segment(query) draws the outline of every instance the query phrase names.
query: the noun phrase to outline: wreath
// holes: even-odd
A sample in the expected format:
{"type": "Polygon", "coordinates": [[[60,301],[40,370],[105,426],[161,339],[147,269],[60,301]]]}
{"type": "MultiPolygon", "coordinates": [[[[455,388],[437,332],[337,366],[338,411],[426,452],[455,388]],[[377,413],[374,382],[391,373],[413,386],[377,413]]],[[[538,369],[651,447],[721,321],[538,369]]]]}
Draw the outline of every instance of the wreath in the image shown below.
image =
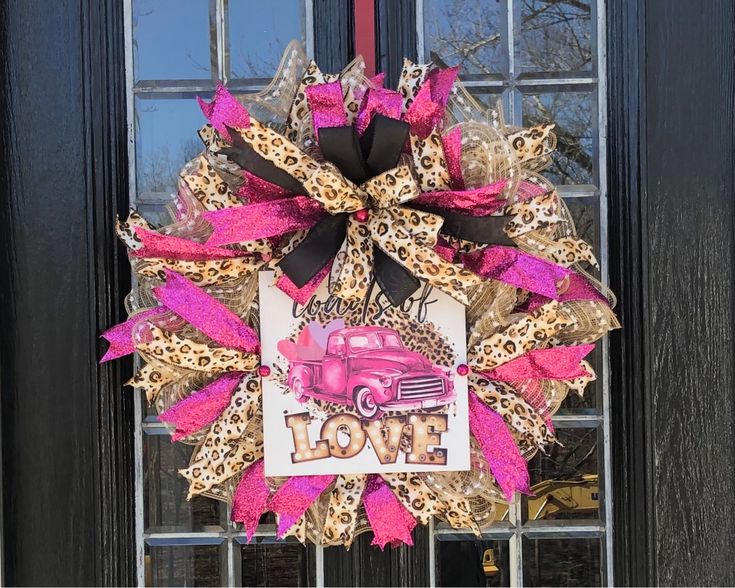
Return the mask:
{"type": "MultiPolygon", "coordinates": [[[[143,390],[176,441],[194,446],[189,466],[179,472],[189,482],[189,496],[202,495],[232,503],[232,520],[242,524],[250,541],[262,515],[269,510],[277,516],[278,536],[349,548],[356,535],[371,529],[376,546],[412,544],[412,528],[436,516],[455,528],[471,529],[477,535],[492,522],[495,506],[511,500],[515,492],[530,493],[527,460],[556,440],[551,418],[569,391],[580,395],[595,375],[585,358],[598,338],[619,325],[612,311],[614,297],[583,269],[598,266],[590,246],[576,236],[571,217],[553,185],[541,175],[556,145],[551,122],[525,129],[506,126],[499,109],[482,109],[457,79],[457,68],[415,64],[405,59],[397,90],[383,88],[383,75],[367,78],[361,56],[338,74],[324,74],[295,41],[287,47],[275,77],[264,91],[235,97],[219,84],[211,102],[198,99],[208,123],[199,132],[205,149],[182,169],[168,225],[155,228],[133,209],[116,230],[127,249],[137,285],[127,299],[128,320],[102,334],[111,344],[102,362],[136,352],[144,363],[128,384],[143,390]],[[319,287],[327,288],[332,299],[350,306],[366,302],[376,285],[395,314],[421,287],[438,290],[465,306],[467,360],[455,368],[457,377],[466,379],[470,442],[468,470],[266,477],[261,382],[272,377],[301,397],[303,382],[289,381],[282,367],[260,363],[260,333],[270,328],[259,312],[258,275],[272,269],[275,286],[298,304],[307,304],[319,287]]],[[[370,399],[364,396],[354,418],[367,417],[364,428],[374,446],[390,451],[408,442],[405,429],[374,420],[370,399]]],[[[278,349],[298,355],[320,338],[304,326],[278,349]]],[[[312,400],[308,409],[331,414],[329,403],[312,400]]],[[[344,321],[332,324],[324,317],[329,332],[344,330],[344,321]]],[[[426,348],[451,351],[427,338],[426,348]]]]}

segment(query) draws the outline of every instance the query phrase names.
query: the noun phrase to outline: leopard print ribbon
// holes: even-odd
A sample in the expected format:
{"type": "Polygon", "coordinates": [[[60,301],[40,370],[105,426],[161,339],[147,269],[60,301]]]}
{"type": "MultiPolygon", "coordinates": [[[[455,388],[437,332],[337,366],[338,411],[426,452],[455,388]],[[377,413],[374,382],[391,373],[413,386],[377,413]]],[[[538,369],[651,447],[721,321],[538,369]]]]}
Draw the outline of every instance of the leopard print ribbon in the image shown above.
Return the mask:
{"type": "Polygon", "coordinates": [[[482,281],[478,276],[443,259],[434,250],[443,220],[440,216],[404,207],[420,195],[420,188],[409,167],[403,164],[372,178],[359,186],[346,179],[332,163],[316,161],[282,136],[251,118],[251,128],[240,132],[243,139],[261,156],[299,180],[310,197],[317,201],[331,214],[354,213],[366,208],[370,209],[366,232],[355,215],[349,217],[346,237],[331,275],[330,292],[346,301],[362,300],[367,292],[373,273],[373,260],[369,239],[395,261],[407,269],[416,277],[427,281],[464,304],[468,303],[468,289],[482,281]]]}

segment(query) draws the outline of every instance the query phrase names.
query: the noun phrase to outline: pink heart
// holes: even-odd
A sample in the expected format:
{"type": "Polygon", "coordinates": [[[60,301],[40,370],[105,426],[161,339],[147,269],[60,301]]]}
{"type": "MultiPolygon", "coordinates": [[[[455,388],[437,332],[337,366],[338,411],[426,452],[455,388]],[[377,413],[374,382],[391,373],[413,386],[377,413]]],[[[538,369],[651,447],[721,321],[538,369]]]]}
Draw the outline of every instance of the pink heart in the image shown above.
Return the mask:
{"type": "Polygon", "coordinates": [[[328,338],[335,331],[345,328],[345,324],[342,318],[331,320],[324,328],[318,321],[313,321],[308,324],[306,331],[307,331],[312,341],[318,345],[324,350],[326,350],[328,338]]]}

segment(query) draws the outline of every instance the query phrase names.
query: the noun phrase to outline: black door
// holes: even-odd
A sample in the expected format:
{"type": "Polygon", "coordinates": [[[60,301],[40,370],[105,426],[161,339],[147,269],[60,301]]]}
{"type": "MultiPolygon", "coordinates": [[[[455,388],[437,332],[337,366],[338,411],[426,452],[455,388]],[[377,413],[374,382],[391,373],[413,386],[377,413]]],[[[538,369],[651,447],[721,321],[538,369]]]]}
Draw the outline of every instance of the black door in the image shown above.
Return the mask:
{"type": "Polygon", "coordinates": [[[4,232],[0,364],[2,388],[3,570],[8,585],[178,584],[475,585],[660,584],[733,584],[734,521],[728,505],[735,489],[733,339],[734,206],[733,85],[734,14],[732,2],[668,0],[375,0],[372,39],[359,38],[360,47],[375,47],[375,63],[394,84],[404,55],[421,62],[433,58],[461,64],[478,101],[502,100],[512,123],[553,116],[560,125],[560,153],[552,168],[581,230],[603,256],[603,270],[617,294],[623,329],[598,349],[596,360],[603,379],[584,401],[567,405],[558,422],[567,449],[531,465],[539,481],[596,475],[601,493],[593,510],[545,525],[531,519],[528,502],[517,505],[511,523],[479,541],[441,529],[417,530],[414,549],[375,550],[362,535],[350,551],[273,544],[265,526],[263,541],[246,547],[228,526],[226,509],[208,501],[185,503],[173,471],[186,454],[177,452],[123,386],[132,364],[96,364],[102,348],[96,334],[122,318],[130,275],[124,253],[113,240],[113,221],[133,200],[153,215],[168,189],[165,170],[183,156],[199,122],[188,116],[191,99],[223,75],[242,91],[256,87],[273,72],[257,68],[237,28],[249,19],[268,51],[256,58],[266,64],[292,36],[303,36],[324,70],[337,71],[355,55],[355,16],[365,19],[364,0],[284,0],[277,28],[273,8],[233,0],[30,2],[10,0],[2,6],[4,195],[0,223],[4,232]],[[172,150],[148,169],[142,150],[156,151],[165,140],[172,150]],[[154,57],[162,42],[171,58],[154,57]]]}

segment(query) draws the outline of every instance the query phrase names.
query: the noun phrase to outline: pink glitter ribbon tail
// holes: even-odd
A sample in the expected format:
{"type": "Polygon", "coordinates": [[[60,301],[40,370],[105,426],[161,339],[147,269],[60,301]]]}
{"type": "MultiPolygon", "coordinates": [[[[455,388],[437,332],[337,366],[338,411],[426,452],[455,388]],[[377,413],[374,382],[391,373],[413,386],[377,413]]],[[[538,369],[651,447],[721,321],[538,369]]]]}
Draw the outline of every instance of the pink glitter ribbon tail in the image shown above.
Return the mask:
{"type": "Polygon", "coordinates": [[[417,522],[407,509],[402,506],[390,488],[380,476],[374,474],[369,476],[363,495],[363,503],[367,517],[374,534],[374,538],[371,544],[379,546],[383,550],[386,544],[396,547],[402,543],[410,546],[413,545],[412,532],[417,522]]]}
{"type": "Polygon", "coordinates": [[[259,523],[260,518],[267,509],[270,492],[265,480],[264,471],[264,461],[260,459],[247,467],[242,476],[233,497],[231,517],[233,521],[242,523],[245,528],[248,543],[250,543],[259,523]]]}
{"type": "Polygon", "coordinates": [[[367,128],[375,115],[378,114],[395,119],[399,119],[401,115],[401,111],[403,103],[403,98],[400,93],[392,90],[381,88],[371,88],[366,91],[362,99],[355,121],[355,127],[357,132],[361,135],[367,128]]]}
{"type": "Polygon", "coordinates": [[[414,100],[404,115],[404,119],[411,126],[411,133],[422,139],[427,137],[438,124],[442,121],[449,95],[457,76],[458,70],[457,66],[449,68],[438,68],[431,71],[422,85],[414,100]]]}
{"type": "Polygon", "coordinates": [[[214,230],[207,242],[208,246],[227,245],[280,235],[291,231],[311,228],[324,213],[323,208],[313,199],[303,196],[293,197],[205,212],[203,216],[212,226],[214,230]]]}
{"type": "Polygon", "coordinates": [[[236,128],[246,128],[250,126],[250,118],[247,109],[218,81],[213,99],[208,103],[201,98],[196,97],[204,115],[226,141],[231,142],[231,137],[227,127],[236,128]]]}
{"type": "Polygon", "coordinates": [[[450,181],[450,185],[453,190],[465,190],[462,168],[462,159],[461,155],[462,145],[462,131],[461,127],[457,127],[442,136],[442,145],[445,157],[446,166],[449,173],[450,181]]]}
{"type": "MultiPolygon", "coordinates": [[[[592,285],[589,281],[579,274],[572,272],[569,276],[568,287],[558,297],[559,302],[567,302],[585,300],[591,300],[600,302],[609,305],[608,299],[592,285]]],[[[550,298],[537,294],[533,294],[529,299],[524,309],[527,312],[532,312],[545,304],[549,302],[550,298]]]]}
{"type": "Polygon", "coordinates": [[[166,281],[164,285],[153,288],[153,294],[161,303],[217,342],[226,347],[234,348],[249,353],[255,353],[259,348],[259,340],[256,332],[248,326],[233,312],[220,302],[202,290],[186,278],[175,272],[165,269],[166,281]]]}
{"type": "Polygon", "coordinates": [[[242,175],[244,182],[237,190],[236,195],[247,204],[252,204],[281,199],[292,194],[289,190],[262,178],[243,168],[242,175]]]}
{"type": "Polygon", "coordinates": [[[519,357],[497,367],[491,371],[483,373],[488,379],[508,382],[538,379],[565,380],[591,375],[580,364],[583,358],[589,354],[594,348],[594,344],[581,345],[532,350],[519,357]]]}
{"type": "Polygon", "coordinates": [[[559,298],[558,285],[571,275],[573,271],[549,261],[530,255],[512,247],[500,246],[490,246],[476,252],[462,255],[462,261],[466,268],[482,277],[494,279],[556,300],[559,298]]]}
{"type": "Polygon", "coordinates": [[[203,388],[187,397],[159,415],[160,420],[175,426],[175,430],[172,436],[173,443],[200,430],[217,419],[228,405],[234,391],[237,387],[242,377],[242,373],[229,373],[220,377],[203,388]]]}
{"type": "Polygon", "coordinates": [[[450,263],[453,263],[455,257],[457,252],[457,248],[451,244],[445,239],[439,235],[436,245],[434,246],[434,250],[441,258],[450,263]]]}
{"type": "Polygon", "coordinates": [[[294,476],[288,479],[276,492],[270,500],[269,509],[278,515],[277,537],[282,539],[289,530],[335,479],[335,475],[313,475],[311,476],[294,476]]]}
{"type": "Polygon", "coordinates": [[[158,258],[197,261],[242,257],[244,252],[206,245],[178,237],[158,233],[138,227],[134,230],[144,246],[132,252],[134,256],[142,258],[158,258]]]}
{"type": "Polygon", "coordinates": [[[492,472],[507,500],[512,500],[514,492],[519,491],[526,494],[530,494],[530,482],[526,461],[520,453],[510,432],[501,416],[488,407],[472,392],[469,396],[469,411],[470,429],[473,435],[477,440],[492,472]]]}
{"type": "Polygon", "coordinates": [[[523,179],[520,183],[516,196],[517,201],[525,202],[535,197],[545,193],[545,188],[539,185],[523,179]]]}
{"type": "Polygon", "coordinates": [[[508,181],[501,180],[492,184],[469,190],[438,191],[423,193],[414,200],[415,203],[435,207],[443,208],[471,216],[485,216],[490,215],[503,208],[508,203],[500,197],[508,181]]]}
{"type": "Polygon", "coordinates": [[[161,307],[155,307],[136,314],[124,322],[112,327],[104,332],[101,337],[107,340],[110,345],[105,355],[101,358],[99,364],[128,355],[135,351],[135,347],[133,339],[133,331],[135,326],[140,322],[160,315],[166,312],[166,309],[161,307]]]}
{"type": "Polygon", "coordinates": [[[276,282],[276,286],[296,302],[303,305],[306,304],[316,291],[323,281],[331,272],[332,263],[330,262],[315,275],[310,281],[300,288],[299,288],[284,274],[279,277],[276,282]]]}
{"type": "Polygon", "coordinates": [[[318,138],[318,129],[325,127],[334,127],[345,126],[347,123],[347,116],[345,110],[341,83],[338,81],[328,83],[317,84],[306,87],[305,91],[308,103],[311,110],[314,133],[314,136],[318,138]]]}

